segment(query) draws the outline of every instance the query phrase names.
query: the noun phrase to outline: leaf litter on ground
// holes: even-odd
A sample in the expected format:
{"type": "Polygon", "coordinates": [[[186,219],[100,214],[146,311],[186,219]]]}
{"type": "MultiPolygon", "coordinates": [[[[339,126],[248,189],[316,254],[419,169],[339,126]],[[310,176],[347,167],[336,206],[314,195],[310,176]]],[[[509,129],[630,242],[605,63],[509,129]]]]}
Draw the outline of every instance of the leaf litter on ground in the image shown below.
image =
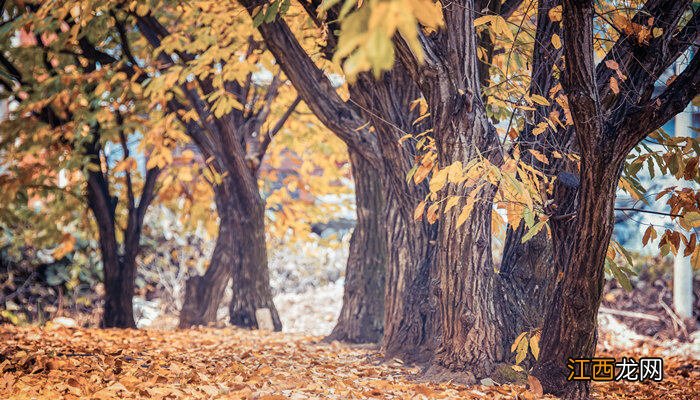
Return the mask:
{"type": "MultiPolygon", "coordinates": [[[[0,330],[0,398],[5,399],[234,399],[476,399],[533,399],[542,397],[522,385],[466,386],[448,382],[433,383],[420,380],[420,368],[405,366],[398,362],[385,362],[373,346],[321,342],[322,337],[285,333],[277,333],[229,328],[203,328],[169,331],[153,330],[79,329],[60,326],[22,327],[3,325],[0,330]]],[[[601,383],[594,386],[594,397],[622,399],[665,398],[691,399],[691,393],[700,393],[700,369],[693,358],[681,356],[666,357],[664,382],[658,383],[601,383]]],[[[658,348],[641,346],[624,354],[605,353],[619,358],[653,354],[658,348]]]]}

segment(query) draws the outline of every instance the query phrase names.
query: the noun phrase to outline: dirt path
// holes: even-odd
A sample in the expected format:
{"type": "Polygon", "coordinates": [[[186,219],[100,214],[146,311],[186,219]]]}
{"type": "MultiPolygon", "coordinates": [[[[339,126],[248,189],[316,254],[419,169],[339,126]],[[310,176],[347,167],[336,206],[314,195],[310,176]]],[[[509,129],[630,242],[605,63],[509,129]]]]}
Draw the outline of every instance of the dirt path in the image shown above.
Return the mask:
{"type": "MultiPolygon", "coordinates": [[[[0,326],[0,399],[150,398],[155,399],[195,398],[200,399],[222,398],[239,399],[351,399],[355,398],[408,399],[536,398],[534,394],[522,386],[462,386],[449,383],[426,383],[416,380],[419,370],[402,366],[398,363],[383,364],[373,348],[320,343],[318,337],[227,329],[202,329],[177,331],[72,329],[63,327],[43,328],[0,326]]],[[[700,392],[700,369],[691,358],[675,357],[666,359],[666,375],[663,383],[641,384],[620,383],[596,385],[596,398],[692,398],[690,394],[700,392]]]]}

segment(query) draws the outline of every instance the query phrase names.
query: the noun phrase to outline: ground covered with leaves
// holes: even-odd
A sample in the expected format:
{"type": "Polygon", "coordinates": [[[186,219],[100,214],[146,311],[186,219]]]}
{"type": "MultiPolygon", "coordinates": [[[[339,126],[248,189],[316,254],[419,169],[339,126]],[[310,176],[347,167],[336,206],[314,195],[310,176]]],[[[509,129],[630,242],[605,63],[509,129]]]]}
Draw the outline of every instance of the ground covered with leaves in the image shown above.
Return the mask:
{"type": "MultiPolygon", "coordinates": [[[[73,399],[142,398],[165,399],[179,398],[284,399],[338,399],[371,398],[388,399],[459,398],[532,399],[541,397],[524,385],[480,386],[463,386],[448,382],[434,383],[421,381],[419,369],[404,366],[395,361],[385,362],[373,347],[321,342],[319,337],[243,330],[230,328],[181,330],[177,331],[76,329],[50,325],[44,328],[0,326],[0,399],[60,398],[73,399]]],[[[700,391],[700,368],[691,356],[665,357],[665,380],[659,384],[603,383],[595,385],[596,398],[669,398],[690,399],[700,391]]],[[[648,355],[658,350],[652,346],[644,345],[617,357],[648,355]]]]}

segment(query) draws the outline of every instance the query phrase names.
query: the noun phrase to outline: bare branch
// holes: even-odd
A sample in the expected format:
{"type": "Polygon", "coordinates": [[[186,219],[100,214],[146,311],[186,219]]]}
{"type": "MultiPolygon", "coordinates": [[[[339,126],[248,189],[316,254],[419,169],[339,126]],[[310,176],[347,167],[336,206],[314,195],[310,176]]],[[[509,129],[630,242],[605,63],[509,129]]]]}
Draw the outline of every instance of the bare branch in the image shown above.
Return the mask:
{"type": "MultiPolygon", "coordinates": [[[[357,107],[342,100],[329,80],[310,58],[291,31],[286,22],[279,18],[274,21],[260,25],[258,29],[265,40],[267,48],[272,52],[284,73],[293,84],[304,101],[324,125],[336,133],[346,144],[354,149],[377,168],[381,168],[381,163],[378,156],[379,150],[375,136],[363,129],[357,130],[367,124],[357,107]]],[[[261,0],[240,0],[241,4],[251,13],[255,7],[261,4],[261,0]]]]}
{"type": "Polygon", "coordinates": [[[651,132],[657,129],[674,116],[684,110],[692,99],[700,93],[700,57],[696,54],[684,70],[666,89],[663,93],[628,113],[625,120],[621,125],[623,126],[621,141],[625,147],[631,149],[640,141],[651,132]]]}
{"type": "Polygon", "coordinates": [[[298,105],[302,100],[298,95],[282,116],[278,120],[272,128],[264,135],[262,140],[260,144],[260,148],[258,152],[258,158],[262,159],[266,153],[268,147],[271,142],[272,138],[278,133],[292,114],[298,105]]]}
{"type": "MultiPolygon", "coordinates": [[[[116,116],[116,120],[119,126],[118,127],[119,136],[123,153],[123,160],[125,161],[130,157],[127,140],[123,127],[124,122],[123,117],[118,110],[115,112],[116,116]]],[[[128,168],[125,170],[126,178],[127,193],[128,201],[128,208],[130,213],[134,210],[135,204],[134,194],[133,187],[132,179],[130,170],[128,168]]]]}

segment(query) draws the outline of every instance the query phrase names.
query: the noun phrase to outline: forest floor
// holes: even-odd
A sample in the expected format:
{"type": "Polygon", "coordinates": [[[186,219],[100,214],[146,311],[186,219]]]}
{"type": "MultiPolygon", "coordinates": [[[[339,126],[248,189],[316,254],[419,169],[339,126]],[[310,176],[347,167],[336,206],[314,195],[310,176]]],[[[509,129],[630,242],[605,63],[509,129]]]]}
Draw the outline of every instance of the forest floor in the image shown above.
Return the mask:
{"type": "MultiPolygon", "coordinates": [[[[420,380],[420,369],[404,366],[398,361],[385,362],[374,347],[320,342],[321,337],[287,333],[275,333],[227,328],[220,329],[206,328],[173,331],[74,329],[50,323],[43,328],[0,325],[0,399],[60,398],[71,399],[143,398],[162,399],[186,398],[203,399],[224,398],[239,399],[342,399],[365,398],[390,399],[466,399],[481,398],[504,399],[533,399],[542,397],[525,385],[467,386],[450,383],[431,383],[420,380]]],[[[616,349],[615,341],[618,334],[613,330],[601,336],[600,354],[616,357],[664,356],[664,381],[657,383],[595,383],[594,397],[604,399],[690,399],[700,392],[700,369],[697,356],[697,343],[664,345],[649,338],[616,349]]]]}

